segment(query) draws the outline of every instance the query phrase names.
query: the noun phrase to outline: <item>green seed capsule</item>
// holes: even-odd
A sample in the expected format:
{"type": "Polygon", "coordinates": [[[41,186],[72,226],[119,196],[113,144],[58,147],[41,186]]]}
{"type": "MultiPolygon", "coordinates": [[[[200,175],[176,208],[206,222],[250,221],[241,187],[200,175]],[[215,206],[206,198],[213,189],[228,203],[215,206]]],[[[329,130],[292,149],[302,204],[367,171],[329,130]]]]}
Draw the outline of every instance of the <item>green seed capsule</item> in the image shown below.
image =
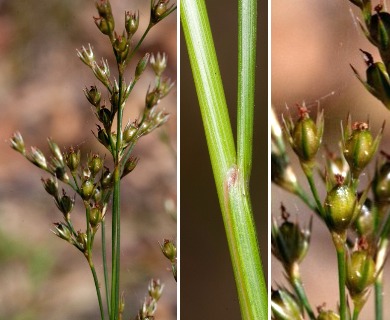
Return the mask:
{"type": "Polygon", "coordinates": [[[353,222],[355,218],[355,212],[357,201],[356,195],[351,187],[346,185],[338,184],[332,189],[328,192],[326,197],[324,205],[325,211],[325,218],[328,226],[331,231],[335,231],[337,233],[344,232],[353,222]]]}
{"type": "Polygon", "coordinates": [[[361,122],[355,122],[352,127],[352,132],[349,136],[344,143],[344,151],[343,149],[344,156],[350,167],[353,177],[357,178],[365,167],[366,167],[371,160],[373,156],[376,151],[376,147],[373,141],[373,139],[370,131],[369,131],[367,123],[361,122]]]}
{"type": "Polygon", "coordinates": [[[86,200],[90,199],[93,194],[95,186],[94,185],[92,181],[88,180],[87,180],[83,182],[81,186],[80,192],[83,199],[86,200]]]}
{"type": "Polygon", "coordinates": [[[373,40],[380,50],[388,50],[390,43],[389,37],[390,39],[390,14],[386,12],[381,11],[371,17],[369,29],[371,39],[373,40]]]}
{"type": "Polygon", "coordinates": [[[93,228],[97,227],[100,222],[101,222],[102,218],[102,212],[99,208],[95,207],[91,209],[90,208],[89,217],[89,222],[92,227],[93,228]]]}
{"type": "Polygon", "coordinates": [[[378,169],[375,175],[373,182],[373,191],[375,199],[376,202],[385,203],[390,203],[390,162],[387,161],[378,169]]]}
{"type": "Polygon", "coordinates": [[[272,311],[273,319],[278,320],[302,320],[301,311],[299,306],[295,298],[287,291],[281,289],[279,290],[273,290],[271,296],[271,307],[272,311]]]}
{"type": "Polygon", "coordinates": [[[332,311],[321,311],[318,316],[317,319],[318,320],[339,320],[340,318],[340,316],[339,315],[332,311]]]}
{"type": "Polygon", "coordinates": [[[313,160],[318,151],[320,144],[320,140],[318,136],[316,124],[312,119],[308,117],[302,117],[297,123],[292,134],[294,151],[296,152],[301,161],[305,161],[305,162],[313,160]]]}
{"type": "Polygon", "coordinates": [[[353,252],[351,257],[347,264],[347,278],[346,285],[352,297],[357,296],[364,292],[367,288],[373,284],[376,278],[376,268],[375,263],[373,259],[367,252],[362,250],[353,252]]]}

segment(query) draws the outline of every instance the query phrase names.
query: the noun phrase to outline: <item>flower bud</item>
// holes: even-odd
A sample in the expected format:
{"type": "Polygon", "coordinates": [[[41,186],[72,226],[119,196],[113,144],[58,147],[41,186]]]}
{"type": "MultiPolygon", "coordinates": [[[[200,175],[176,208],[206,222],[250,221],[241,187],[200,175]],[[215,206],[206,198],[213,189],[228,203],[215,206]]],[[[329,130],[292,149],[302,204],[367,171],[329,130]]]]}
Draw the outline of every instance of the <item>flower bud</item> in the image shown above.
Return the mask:
{"type": "Polygon", "coordinates": [[[372,205],[372,201],[370,199],[366,199],[363,205],[362,205],[354,225],[357,233],[359,237],[364,236],[368,238],[374,237],[376,219],[376,215],[373,211],[372,205]]]}
{"type": "Polygon", "coordinates": [[[97,116],[99,120],[103,125],[106,130],[110,130],[109,129],[111,126],[113,116],[112,115],[111,111],[106,108],[104,106],[97,112],[97,116]]]}
{"type": "Polygon", "coordinates": [[[69,151],[66,155],[66,163],[71,172],[75,172],[77,170],[80,163],[80,159],[81,155],[80,154],[80,150],[77,150],[77,152],[71,147],[69,151]]]}
{"type": "Polygon", "coordinates": [[[160,99],[159,94],[155,91],[148,91],[146,95],[145,101],[145,105],[146,109],[145,112],[149,112],[150,108],[151,109],[159,103],[160,99]]]}
{"type": "Polygon", "coordinates": [[[315,319],[320,320],[339,320],[340,318],[340,316],[336,313],[330,310],[324,311],[326,310],[320,310],[319,313],[318,317],[315,319]]]}
{"type": "Polygon", "coordinates": [[[42,151],[35,147],[31,147],[31,152],[27,157],[27,159],[38,167],[44,170],[48,170],[47,163],[46,159],[42,151]]]}
{"type": "Polygon", "coordinates": [[[134,170],[138,163],[139,159],[135,157],[130,157],[126,162],[124,166],[123,171],[121,178],[125,177],[126,175],[130,173],[134,170]]]}
{"type": "Polygon", "coordinates": [[[354,251],[347,261],[346,273],[347,273],[346,281],[346,285],[350,293],[353,300],[356,298],[360,299],[362,294],[366,293],[370,286],[375,282],[376,276],[376,266],[373,258],[369,255],[367,251],[363,250],[357,250],[359,251],[354,251]]]}
{"type": "Polygon", "coordinates": [[[58,162],[59,166],[60,164],[62,168],[63,167],[65,166],[63,156],[61,151],[59,147],[53,140],[49,138],[48,141],[49,146],[53,156],[58,162]]]}
{"type": "Polygon", "coordinates": [[[272,290],[271,299],[271,307],[273,318],[271,319],[278,320],[303,320],[300,308],[295,297],[291,293],[284,289],[277,290],[272,290]]]}
{"type": "Polygon", "coordinates": [[[87,234],[86,233],[78,232],[77,235],[77,246],[80,250],[84,252],[86,250],[87,246],[87,242],[88,242],[87,238],[87,234]]]}
{"type": "Polygon", "coordinates": [[[155,300],[158,301],[160,298],[161,297],[164,286],[160,281],[159,279],[155,280],[156,279],[151,279],[151,280],[148,287],[148,292],[150,297],[155,300]]]}
{"type": "Polygon", "coordinates": [[[77,55],[83,63],[85,63],[87,66],[92,67],[93,62],[95,61],[94,58],[94,54],[91,45],[89,44],[87,49],[83,46],[81,50],[82,51],[77,50],[77,55]]]}
{"type": "Polygon", "coordinates": [[[95,134],[95,136],[101,144],[107,148],[110,148],[110,139],[106,132],[106,130],[101,128],[98,124],[97,126],[97,131],[98,129],[97,137],[95,134]]]}
{"type": "Polygon", "coordinates": [[[81,197],[85,200],[89,200],[93,194],[94,192],[95,187],[94,183],[90,180],[87,180],[83,182],[80,189],[80,193],[81,197]]]}
{"type": "Polygon", "coordinates": [[[127,11],[126,13],[125,11],[125,28],[129,38],[133,36],[137,30],[139,25],[139,11],[135,12],[131,12],[127,11]]]}
{"type": "Polygon", "coordinates": [[[101,97],[101,93],[98,90],[96,86],[91,86],[89,90],[86,88],[83,90],[85,95],[87,99],[93,106],[98,107],[100,106],[101,97]]]}
{"type": "Polygon", "coordinates": [[[54,223],[55,227],[55,231],[52,230],[52,232],[60,238],[65,240],[69,242],[71,239],[71,232],[69,229],[65,224],[61,223],[54,223]]]}
{"type": "Polygon", "coordinates": [[[19,133],[21,132],[15,132],[11,138],[10,140],[12,148],[17,151],[24,155],[26,154],[24,142],[21,134],[19,133]]]}
{"type": "Polygon", "coordinates": [[[315,123],[312,119],[305,115],[301,117],[297,123],[294,128],[293,135],[294,151],[298,154],[299,158],[306,162],[312,160],[316,155],[320,145],[320,139],[318,139],[317,130],[315,123]]]}
{"type": "Polygon", "coordinates": [[[353,71],[360,82],[364,85],[367,90],[384,104],[386,108],[390,109],[390,79],[386,67],[382,62],[378,62],[374,63],[373,58],[371,54],[365,51],[361,50],[363,52],[365,61],[367,65],[366,76],[366,81],[363,80],[355,68],[351,65],[353,71]]]}
{"type": "Polygon", "coordinates": [[[114,47],[116,57],[118,62],[121,63],[126,60],[129,50],[130,47],[125,33],[124,32],[122,36],[115,34],[115,39],[113,45],[113,49],[114,47]]]}
{"type": "Polygon", "coordinates": [[[93,62],[91,67],[93,72],[97,79],[103,83],[106,87],[110,87],[110,72],[108,62],[103,59],[102,60],[100,65],[95,61],[93,62]]]}
{"type": "Polygon", "coordinates": [[[58,183],[56,178],[51,177],[51,178],[46,179],[46,180],[42,178],[41,180],[47,193],[48,193],[55,198],[59,197],[58,196],[58,183]]]}
{"type": "Polygon", "coordinates": [[[107,189],[112,187],[113,185],[113,176],[111,172],[110,172],[108,168],[105,168],[104,172],[101,178],[100,182],[103,189],[107,189]]]}
{"type": "Polygon", "coordinates": [[[96,176],[96,174],[100,172],[103,167],[103,162],[99,155],[95,154],[89,159],[88,163],[88,167],[92,175],[92,176],[96,176]]]}
{"type": "Polygon", "coordinates": [[[71,198],[67,195],[63,189],[63,196],[57,199],[55,199],[55,202],[58,208],[63,214],[65,219],[68,220],[70,217],[70,215],[69,215],[73,208],[76,200],[71,198]]]}
{"type": "Polygon", "coordinates": [[[168,95],[171,90],[174,86],[174,82],[172,82],[170,78],[164,78],[166,77],[162,78],[157,88],[159,94],[159,98],[161,99],[168,95]]]}
{"type": "Polygon", "coordinates": [[[318,113],[316,123],[309,117],[308,110],[305,105],[303,105],[298,107],[300,115],[298,121],[294,124],[291,118],[287,121],[283,118],[283,120],[289,141],[295,153],[297,154],[302,165],[312,167],[314,159],[317,153],[321,143],[324,125],[323,116],[323,111],[318,113]]]}
{"type": "Polygon", "coordinates": [[[102,190],[101,192],[100,187],[95,187],[95,189],[92,197],[93,197],[94,202],[96,203],[100,203],[100,202],[102,198],[102,190]]]}
{"type": "Polygon", "coordinates": [[[153,25],[159,22],[163,19],[171,12],[174,5],[173,5],[169,7],[168,6],[170,0],[153,0],[151,11],[150,24],[153,25]]]}
{"type": "Polygon", "coordinates": [[[163,244],[160,244],[160,247],[162,251],[166,258],[170,260],[172,262],[174,262],[176,258],[176,255],[177,251],[173,241],[166,239],[165,238],[163,244]]]}
{"type": "Polygon", "coordinates": [[[146,53],[142,59],[140,59],[136,67],[135,74],[135,80],[138,80],[146,68],[148,64],[150,55],[149,53],[146,53]]]}
{"type": "Polygon", "coordinates": [[[96,2],[96,7],[98,12],[101,17],[108,18],[112,16],[112,11],[110,3],[108,0],[101,0],[96,2]]]}
{"type": "Polygon", "coordinates": [[[364,122],[356,122],[351,126],[351,118],[349,117],[345,136],[343,136],[343,152],[344,156],[350,167],[351,173],[353,179],[357,179],[363,170],[368,164],[377,150],[383,129],[383,127],[375,140],[373,140],[368,124],[364,122]]]}
{"type": "Polygon", "coordinates": [[[370,39],[378,48],[382,52],[386,52],[390,47],[390,13],[382,11],[382,6],[378,6],[374,9],[378,12],[371,16],[369,27],[370,39]]]}
{"type": "Polygon", "coordinates": [[[166,68],[167,64],[167,57],[165,53],[161,54],[158,52],[156,57],[153,53],[151,56],[150,62],[153,69],[156,75],[156,76],[160,77],[166,68]]]}
{"type": "Polygon", "coordinates": [[[373,181],[372,189],[374,196],[376,202],[383,204],[390,204],[390,158],[386,155],[387,159],[380,164],[378,164],[373,181]]]}
{"type": "Polygon", "coordinates": [[[135,124],[131,123],[128,123],[125,128],[123,132],[123,141],[128,144],[128,143],[133,142],[133,140],[136,136],[138,129],[135,124]]]}
{"type": "Polygon", "coordinates": [[[344,184],[344,180],[342,176],[337,176],[338,184],[331,189],[327,194],[324,204],[325,214],[325,220],[327,224],[329,229],[337,233],[344,233],[347,229],[354,221],[358,212],[357,207],[357,198],[355,193],[352,187],[344,184]]]}
{"type": "Polygon", "coordinates": [[[98,207],[94,207],[90,209],[89,214],[89,222],[92,228],[96,228],[99,225],[102,220],[102,210],[98,207]]]}
{"type": "Polygon", "coordinates": [[[286,211],[285,207],[281,205],[283,223],[279,227],[276,219],[273,218],[271,230],[271,244],[272,252],[275,256],[283,265],[286,270],[289,271],[293,265],[302,261],[306,255],[309,247],[312,223],[312,217],[310,220],[308,228],[301,229],[299,223],[293,223],[288,221],[289,215],[286,211]]]}

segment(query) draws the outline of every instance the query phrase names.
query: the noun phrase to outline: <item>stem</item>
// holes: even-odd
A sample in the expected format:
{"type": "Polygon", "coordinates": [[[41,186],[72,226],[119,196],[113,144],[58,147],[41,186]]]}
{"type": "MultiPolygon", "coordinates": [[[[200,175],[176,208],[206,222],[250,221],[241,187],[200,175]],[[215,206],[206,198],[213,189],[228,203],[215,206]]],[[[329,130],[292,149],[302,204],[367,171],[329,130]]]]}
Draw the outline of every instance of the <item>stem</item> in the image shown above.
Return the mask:
{"type": "Polygon", "coordinates": [[[345,250],[346,234],[342,234],[332,233],[333,241],[336,249],[337,255],[338,268],[339,290],[339,297],[340,303],[339,307],[340,311],[340,320],[347,320],[346,297],[346,292],[345,288],[346,278],[345,250]]]}
{"type": "Polygon", "coordinates": [[[94,265],[92,261],[92,257],[90,255],[87,259],[94,279],[94,282],[98,298],[101,317],[102,320],[104,320],[105,319],[104,314],[102,299],[100,289],[99,283],[94,265]]]}
{"type": "Polygon", "coordinates": [[[111,320],[111,306],[109,302],[110,301],[109,288],[108,290],[109,283],[107,265],[106,246],[105,224],[105,219],[103,219],[101,223],[101,227],[102,245],[102,257],[103,263],[104,277],[106,300],[108,311],[109,317],[111,320]]]}
{"type": "Polygon", "coordinates": [[[320,213],[316,202],[313,202],[313,201],[303,189],[299,184],[298,184],[295,190],[295,195],[299,197],[310,209],[318,213],[318,214],[320,213]]]}
{"type": "Polygon", "coordinates": [[[298,264],[294,264],[292,268],[289,273],[289,278],[294,289],[296,293],[303,305],[308,315],[311,320],[315,320],[316,318],[308,300],[304,287],[301,280],[298,264]]]}
{"type": "Polygon", "coordinates": [[[376,320],[382,320],[383,318],[383,264],[385,263],[387,250],[388,245],[389,241],[386,237],[382,237],[380,240],[379,249],[377,255],[377,264],[378,268],[380,268],[378,275],[375,282],[375,306],[376,320]]]}
{"type": "MultiPolygon", "coordinates": [[[[355,308],[353,312],[353,315],[352,320],[358,320],[358,317],[360,313],[360,310],[356,308],[355,308]]],[[[378,320],[377,317],[376,320],[378,320]]]]}
{"type": "Polygon", "coordinates": [[[381,272],[378,276],[375,282],[375,319],[378,320],[382,320],[383,318],[383,273],[381,272]]]}
{"type": "Polygon", "coordinates": [[[311,169],[307,170],[306,171],[304,167],[304,171],[306,176],[315,201],[317,206],[317,208],[316,212],[320,212],[319,213],[322,219],[324,219],[325,215],[324,210],[315,184],[313,176],[313,170],[311,169]]]}
{"type": "Polygon", "coordinates": [[[122,121],[123,113],[122,98],[123,94],[122,90],[123,74],[123,69],[118,64],[119,78],[118,84],[119,86],[118,109],[117,118],[117,140],[114,160],[115,162],[114,175],[113,173],[114,181],[113,195],[112,218],[112,264],[111,287],[111,316],[113,320],[117,320],[119,313],[119,292],[120,270],[120,152],[122,144],[122,121]]]}
{"type": "Polygon", "coordinates": [[[127,59],[127,61],[130,61],[133,56],[137,51],[146,37],[146,36],[153,26],[154,25],[149,24],[147,28],[144,33],[140,39],[137,44],[129,55],[127,59]]]}
{"type": "Polygon", "coordinates": [[[252,161],[253,131],[254,107],[255,81],[256,49],[257,17],[257,0],[239,0],[239,10],[238,59],[238,100],[237,109],[238,113],[237,134],[237,160],[239,169],[242,171],[243,178],[248,188],[251,171],[252,161]]]}
{"type": "Polygon", "coordinates": [[[235,147],[224,93],[204,0],[182,0],[181,5],[181,18],[197,92],[217,190],[228,242],[241,309],[242,320],[267,319],[267,294],[253,219],[249,195],[246,191],[246,183],[240,169],[237,165],[235,147]]]}

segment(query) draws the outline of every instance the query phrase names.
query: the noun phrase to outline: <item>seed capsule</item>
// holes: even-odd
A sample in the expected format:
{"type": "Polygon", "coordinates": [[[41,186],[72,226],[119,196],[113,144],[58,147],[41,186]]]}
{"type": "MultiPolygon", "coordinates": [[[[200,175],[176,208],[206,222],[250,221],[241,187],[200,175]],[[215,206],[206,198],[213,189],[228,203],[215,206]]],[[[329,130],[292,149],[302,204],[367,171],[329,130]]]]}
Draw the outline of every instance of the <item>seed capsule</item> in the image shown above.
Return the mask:
{"type": "Polygon", "coordinates": [[[344,181],[342,176],[338,176],[339,181],[337,185],[332,188],[328,193],[326,197],[324,205],[325,213],[325,219],[328,226],[330,230],[337,233],[341,233],[345,231],[353,222],[356,216],[357,198],[354,191],[353,191],[352,187],[343,184],[344,181]]]}

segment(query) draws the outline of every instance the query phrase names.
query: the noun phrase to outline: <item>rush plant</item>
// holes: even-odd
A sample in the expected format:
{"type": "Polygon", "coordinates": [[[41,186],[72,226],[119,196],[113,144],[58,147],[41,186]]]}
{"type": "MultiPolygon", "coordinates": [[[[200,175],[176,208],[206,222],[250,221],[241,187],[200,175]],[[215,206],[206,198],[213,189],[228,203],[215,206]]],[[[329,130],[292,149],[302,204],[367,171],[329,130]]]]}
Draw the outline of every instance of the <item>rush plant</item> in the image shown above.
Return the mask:
{"type": "MultiPolygon", "coordinates": [[[[150,30],[176,10],[176,6],[168,0],[151,0],[149,23],[139,40],[135,42],[133,36],[138,30],[140,17],[138,11],[124,13],[124,29],[118,32],[109,0],[100,0],[96,2],[98,16],[94,18],[96,26],[107,39],[112,48],[116,63],[114,76],[106,58],[98,59],[90,44],[77,51],[77,56],[91,70],[99,84],[84,89],[85,96],[92,107],[95,118],[98,123],[93,134],[98,141],[107,151],[107,155],[100,155],[94,152],[84,155],[79,149],[71,147],[64,151],[52,139],[48,139],[51,154],[48,156],[34,146],[28,152],[21,134],[17,131],[11,138],[11,147],[20,153],[30,162],[48,174],[48,178],[42,178],[43,187],[53,199],[63,218],[54,224],[52,232],[78,250],[85,258],[92,273],[97,295],[101,319],[119,320],[125,317],[123,313],[125,301],[120,292],[121,208],[121,181],[137,167],[138,159],[131,154],[140,138],[152,132],[166,122],[170,116],[157,106],[169,93],[175,84],[163,75],[167,65],[167,57],[164,53],[151,54],[147,53],[138,61],[134,61],[137,52],[150,30]],[[155,76],[155,83],[146,90],[144,108],[138,118],[130,120],[124,125],[123,112],[134,88],[145,70],[149,66],[153,69],[155,76]],[[95,235],[101,231],[102,255],[103,274],[99,276],[95,270],[94,254],[95,235]],[[81,202],[85,210],[85,225],[81,230],[73,224],[72,210],[77,200],[81,202]],[[112,229],[110,242],[106,238],[106,224],[108,218],[112,229]],[[74,197],[59,187],[61,183],[75,193],[74,197]],[[107,243],[111,244],[111,259],[107,258],[106,249],[107,243]],[[131,64],[135,65],[135,72],[131,75],[128,70],[131,64]]],[[[151,280],[148,289],[148,294],[135,319],[152,319],[164,286],[159,280],[151,280]]],[[[173,271],[176,278],[176,249],[171,241],[165,240],[161,247],[164,254],[171,262],[173,271]]]]}

